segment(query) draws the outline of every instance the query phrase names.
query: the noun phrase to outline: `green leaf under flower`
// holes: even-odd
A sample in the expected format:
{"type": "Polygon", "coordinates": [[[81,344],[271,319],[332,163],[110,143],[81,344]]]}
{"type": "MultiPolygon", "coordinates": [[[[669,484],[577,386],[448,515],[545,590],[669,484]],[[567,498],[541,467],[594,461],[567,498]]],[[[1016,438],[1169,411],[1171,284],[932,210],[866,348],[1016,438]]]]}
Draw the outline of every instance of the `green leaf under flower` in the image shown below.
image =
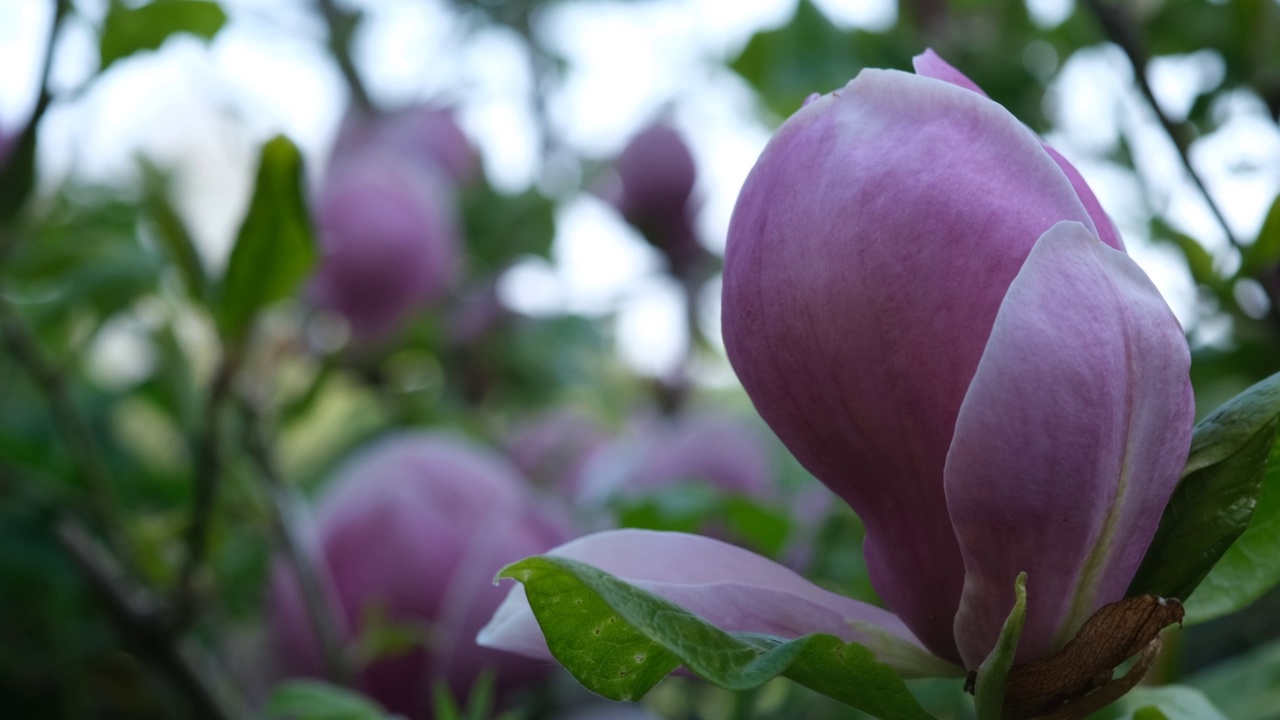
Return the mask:
{"type": "Polygon", "coordinates": [[[498,576],[521,582],[552,654],[587,688],[613,700],[638,700],[660,680],[681,665],[711,683],[730,690],[748,690],[781,675],[853,707],[886,720],[925,720],[931,717],[913,697],[897,673],[876,659],[868,648],[828,635],[809,635],[793,640],[743,633],[729,634],[674,604],[593,567],[562,557],[538,556],[509,565],[498,576]]]}
{"type": "Polygon", "coordinates": [[[1280,447],[1273,446],[1257,504],[1247,528],[1212,569],[1186,603],[1186,623],[1192,624],[1206,621],[1238,611],[1280,584],[1280,447]]]}
{"type": "MultiPolygon", "coordinates": [[[[1197,586],[1231,555],[1236,543],[1242,542],[1256,516],[1268,471],[1268,459],[1274,445],[1280,410],[1280,374],[1258,383],[1220,407],[1195,427],[1190,453],[1181,480],[1161,518],[1160,526],[1126,595],[1130,597],[1147,594],[1187,600],[1187,622],[1205,619],[1194,610],[1197,586]]],[[[1246,554],[1250,546],[1275,548],[1270,553],[1280,550],[1280,528],[1274,533],[1266,533],[1246,541],[1246,554]]],[[[1226,597],[1239,594],[1234,587],[1220,587],[1201,597],[1223,607],[1236,605],[1226,597]]],[[[1280,581],[1280,562],[1277,566],[1276,581],[1280,581]]]]}

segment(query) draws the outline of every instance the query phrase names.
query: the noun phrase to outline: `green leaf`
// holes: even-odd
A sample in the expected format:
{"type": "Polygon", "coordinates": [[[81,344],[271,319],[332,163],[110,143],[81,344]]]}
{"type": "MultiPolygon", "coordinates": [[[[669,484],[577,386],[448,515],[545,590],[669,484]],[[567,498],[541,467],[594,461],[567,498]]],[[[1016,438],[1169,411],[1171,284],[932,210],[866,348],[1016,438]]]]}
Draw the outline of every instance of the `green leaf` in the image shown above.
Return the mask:
{"type": "Polygon", "coordinates": [[[1167,235],[1158,235],[1161,239],[1165,239],[1179,249],[1187,262],[1187,266],[1195,282],[1216,291],[1224,289],[1224,284],[1214,267],[1214,257],[1197,240],[1185,234],[1169,229],[1167,235]]]}
{"type": "Polygon", "coordinates": [[[1274,718],[1280,705],[1280,683],[1275,682],[1280,676],[1280,640],[1272,642],[1217,664],[1186,679],[1185,682],[1199,690],[1229,718],[1274,718]]]}
{"type": "Polygon", "coordinates": [[[797,110],[808,95],[814,92],[829,92],[843,87],[864,67],[908,67],[912,53],[904,47],[894,46],[894,36],[861,32],[841,32],[808,0],[801,0],[790,23],[783,27],[756,34],[730,66],[757,90],[770,108],[781,117],[787,117],[797,110]]]}
{"type": "Polygon", "coordinates": [[[505,195],[492,188],[485,179],[481,178],[463,193],[461,211],[466,240],[469,263],[473,269],[492,272],[500,270],[522,255],[549,256],[555,229],[554,215],[555,203],[533,188],[519,195],[505,195]]]}
{"type": "Polygon", "coordinates": [[[638,700],[661,679],[681,665],[715,685],[737,691],[755,688],[780,674],[841,702],[887,720],[930,718],[907,689],[901,678],[863,646],[826,635],[809,635],[792,641],[760,635],[726,633],[678,606],[597,569],[566,558],[539,555],[508,566],[498,576],[521,582],[553,655],[587,688],[613,700],[638,700]]]}
{"type": "Polygon", "coordinates": [[[178,33],[186,33],[210,40],[225,24],[226,16],[217,3],[199,0],[158,0],[132,9],[119,0],[113,0],[102,29],[100,41],[100,69],[104,70],[118,60],[140,51],[158,49],[169,36],[178,33]]]}
{"type": "Polygon", "coordinates": [[[1186,603],[1186,624],[1198,623],[1226,615],[1241,609],[1259,598],[1280,582],[1280,444],[1272,448],[1259,499],[1248,527],[1212,569],[1186,603]]]}
{"type": "Polygon", "coordinates": [[[786,515],[764,505],[747,496],[728,493],[704,481],[679,482],[641,496],[619,498],[613,504],[620,526],[627,527],[693,533],[706,532],[711,522],[723,522],[735,542],[770,557],[778,557],[791,533],[791,521],[786,515]]]}
{"type": "Polygon", "coordinates": [[[1003,626],[994,648],[977,670],[975,686],[975,703],[978,720],[1003,720],[1003,711],[1006,681],[1013,666],[1026,614],[1026,595],[1027,573],[1021,572],[1015,582],[1015,602],[1003,626]]]}
{"type": "Polygon", "coordinates": [[[209,288],[208,275],[185,222],[174,206],[158,181],[149,189],[145,204],[146,212],[156,239],[170,261],[176,268],[189,297],[196,302],[202,304],[208,301],[209,288]]]}
{"type": "Polygon", "coordinates": [[[1280,196],[1277,196],[1271,205],[1256,239],[1244,252],[1238,277],[1253,276],[1275,267],[1280,261],[1280,196]]]}
{"type": "Polygon", "coordinates": [[[1268,466],[1268,457],[1275,442],[1278,421],[1273,418],[1224,461],[1198,470],[1183,478],[1171,498],[1149,549],[1126,595],[1131,596],[1149,594],[1186,600],[1249,525],[1254,513],[1268,466]]]}
{"type": "Polygon", "coordinates": [[[384,720],[388,717],[380,707],[368,698],[348,690],[317,681],[291,681],[280,686],[275,690],[265,706],[264,715],[270,720],[384,720]]]}
{"type": "MultiPolygon", "coordinates": [[[[1277,428],[1276,416],[1280,409],[1280,375],[1275,375],[1245,390],[1202,420],[1194,430],[1189,456],[1182,473],[1182,478],[1161,518],[1157,533],[1126,595],[1151,594],[1188,600],[1207,576],[1251,526],[1263,488],[1277,428]]],[[[1188,603],[1188,621],[1195,621],[1195,614],[1188,603]]]]}
{"type": "Polygon", "coordinates": [[[242,343],[259,311],[269,304],[294,294],[299,284],[309,273],[317,257],[303,192],[303,169],[301,156],[295,145],[286,138],[277,136],[263,146],[254,190],[247,213],[239,231],[223,282],[219,310],[219,329],[225,341],[234,346],[242,343]]]}
{"type": "Polygon", "coordinates": [[[1090,720],[1228,720],[1199,690],[1182,685],[1168,685],[1157,687],[1139,686],[1104,710],[1092,716],[1090,720]]]}

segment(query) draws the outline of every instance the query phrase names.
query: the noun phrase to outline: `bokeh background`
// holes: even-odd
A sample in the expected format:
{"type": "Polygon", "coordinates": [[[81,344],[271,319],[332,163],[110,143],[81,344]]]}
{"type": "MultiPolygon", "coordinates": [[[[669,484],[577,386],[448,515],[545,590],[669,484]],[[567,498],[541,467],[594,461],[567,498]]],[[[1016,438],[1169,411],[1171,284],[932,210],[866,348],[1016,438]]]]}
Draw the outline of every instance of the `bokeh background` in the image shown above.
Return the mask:
{"type": "MultiPolygon", "coordinates": [[[[911,57],[932,46],[1078,166],[1189,334],[1200,414],[1280,367],[1280,4],[1274,0],[1015,1],[961,0],[481,0],[0,1],[0,716],[17,718],[466,717],[850,718],[850,712],[782,681],[739,696],[675,677],[638,706],[600,705],[558,670],[479,651],[469,641],[505,591],[488,586],[497,567],[594,529],[627,526],[706,532],[767,554],[842,593],[876,601],[860,561],[858,520],[797,465],[756,417],[725,359],[719,331],[719,264],[736,193],[773,129],[811,93],[837,90],[863,67],[910,68],[911,57]]],[[[1264,597],[1244,613],[1179,635],[1154,675],[1199,686],[1231,719],[1280,718],[1280,597],[1264,597]]],[[[937,717],[969,718],[972,707],[955,682],[913,685],[937,717]]]]}

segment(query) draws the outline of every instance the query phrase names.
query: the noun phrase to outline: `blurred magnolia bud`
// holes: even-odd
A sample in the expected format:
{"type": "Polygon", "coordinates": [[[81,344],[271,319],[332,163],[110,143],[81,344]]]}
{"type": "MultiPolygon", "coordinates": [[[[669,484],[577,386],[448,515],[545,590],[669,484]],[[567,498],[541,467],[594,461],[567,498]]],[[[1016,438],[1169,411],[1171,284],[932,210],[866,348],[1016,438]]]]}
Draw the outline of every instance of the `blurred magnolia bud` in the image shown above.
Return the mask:
{"type": "Polygon", "coordinates": [[[393,330],[412,312],[443,297],[449,290],[458,267],[461,250],[456,227],[454,193],[438,174],[411,165],[402,157],[379,152],[333,165],[315,201],[316,222],[322,256],[311,289],[313,302],[346,318],[357,337],[377,336],[393,330]]]}
{"type": "Polygon", "coordinates": [[[381,115],[353,109],[344,120],[334,144],[330,160],[331,168],[373,152],[395,155],[417,166],[439,170],[455,183],[462,184],[474,179],[480,167],[476,152],[457,124],[450,109],[433,106],[413,106],[381,115]]]}
{"type": "Polygon", "coordinates": [[[616,203],[617,208],[628,220],[634,222],[645,218],[676,217],[684,213],[691,197],[695,182],[695,165],[689,149],[674,128],[664,123],[656,123],[633,137],[616,161],[615,168],[621,182],[621,192],[616,203]]]}
{"type": "Polygon", "coordinates": [[[686,481],[706,484],[723,492],[765,499],[773,494],[772,460],[767,451],[767,444],[761,435],[736,419],[722,415],[693,413],[674,418],[641,421],[634,431],[592,457],[581,492],[581,498],[588,502],[602,502],[614,497],[633,497],[650,493],[686,481]]]}
{"type": "MultiPolygon", "coordinates": [[[[500,692],[538,678],[546,665],[475,645],[475,636],[506,593],[492,584],[493,577],[505,564],[549,549],[567,537],[565,526],[555,514],[537,504],[527,484],[514,468],[494,454],[451,436],[420,432],[395,435],[369,445],[340,467],[315,511],[315,537],[319,568],[340,617],[334,619],[348,647],[368,648],[372,638],[419,634],[423,642],[369,663],[359,674],[360,689],[394,712],[415,720],[431,718],[432,686],[443,680],[456,697],[463,697],[484,670],[493,670],[500,692]]],[[[303,601],[287,565],[278,561],[272,582],[271,623],[281,671],[288,675],[320,676],[324,666],[303,601]]]]}
{"type": "Polygon", "coordinates": [[[568,497],[575,497],[582,488],[586,469],[594,455],[605,447],[607,438],[605,430],[600,424],[583,413],[568,408],[559,408],[528,420],[516,427],[507,438],[505,448],[512,461],[527,475],[541,485],[554,489],[568,497]]]}
{"type": "Polygon", "coordinates": [[[676,130],[666,123],[658,122],[633,137],[615,162],[616,177],[599,191],[600,196],[611,204],[657,248],[665,254],[675,275],[684,275],[691,265],[706,253],[698,242],[692,220],[697,206],[692,200],[696,177],[696,171],[692,154],[676,130]]]}

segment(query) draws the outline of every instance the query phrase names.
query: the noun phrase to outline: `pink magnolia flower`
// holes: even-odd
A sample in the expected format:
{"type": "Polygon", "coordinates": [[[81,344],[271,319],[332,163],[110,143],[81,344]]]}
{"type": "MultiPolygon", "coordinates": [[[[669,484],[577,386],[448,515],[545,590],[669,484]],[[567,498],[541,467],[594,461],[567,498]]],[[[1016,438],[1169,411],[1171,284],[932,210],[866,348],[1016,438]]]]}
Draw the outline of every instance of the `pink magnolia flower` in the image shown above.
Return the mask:
{"type": "MultiPolygon", "coordinates": [[[[476,646],[474,636],[501,601],[504,593],[490,581],[497,570],[516,559],[549,549],[568,536],[559,517],[536,503],[525,480],[499,456],[452,437],[428,433],[405,433],[377,441],[359,452],[339,469],[315,510],[316,552],[331,604],[341,613],[334,620],[345,643],[353,643],[379,613],[388,625],[420,630],[426,643],[408,652],[377,660],[360,672],[361,689],[392,711],[414,718],[430,718],[432,684],[442,679],[461,698],[486,667],[496,672],[499,687],[508,688],[539,678],[545,665],[512,654],[476,646]]],[[[278,563],[272,584],[271,625],[280,666],[286,675],[322,676],[324,665],[297,586],[283,563],[278,563]]]]}
{"type": "MultiPolygon", "coordinates": [[[[1100,606],[1121,599],[1149,544],[1188,452],[1193,415],[1188,349],[1178,323],[1152,283],[1124,252],[1112,225],[1077,172],[1016,119],[930,51],[916,58],[916,74],[868,68],[838,92],[812,100],[780,127],[742,188],[729,231],[724,282],[723,327],[730,360],[760,413],[802,464],[856,510],[867,527],[865,554],[871,579],[887,611],[826,592],[767,560],[703,537],[623,531],[587,536],[552,552],[590,563],[683,605],[723,628],[791,637],[822,631],[865,644],[908,675],[977,667],[988,654],[1012,606],[1017,573],[1028,572],[1028,608],[1017,660],[1043,659],[1061,647],[1100,606]]],[[[547,648],[518,586],[479,637],[487,644],[545,657],[547,648]]]]}
{"type": "Polygon", "coordinates": [[[451,110],[438,106],[425,105],[408,107],[385,113],[373,114],[353,108],[344,120],[334,144],[330,159],[331,167],[374,152],[396,155],[417,166],[437,169],[455,183],[463,184],[473,179],[479,171],[479,159],[468,139],[457,124],[451,110]]]}
{"type": "Polygon", "coordinates": [[[358,338],[380,337],[394,330],[413,312],[442,299],[450,290],[463,256],[457,220],[456,184],[471,179],[479,169],[475,153],[447,110],[424,105],[379,115],[353,110],[344,121],[332,149],[326,173],[314,203],[321,258],[310,290],[313,303],[345,318],[358,338]]]}
{"type": "Polygon", "coordinates": [[[696,170],[692,154],[678,132],[668,124],[659,121],[634,136],[617,159],[614,168],[616,177],[601,190],[601,196],[616,208],[625,219],[639,230],[649,242],[666,256],[673,272],[682,275],[706,253],[699,243],[693,221],[698,206],[693,196],[696,178],[696,170]]]}
{"type": "Polygon", "coordinates": [[[603,502],[612,498],[642,496],[682,482],[701,483],[725,493],[765,499],[773,495],[772,459],[763,441],[751,427],[729,416],[705,412],[690,412],[671,418],[642,418],[636,421],[631,431],[593,455],[583,473],[585,479],[577,497],[588,504],[603,502]]]}
{"type": "Polygon", "coordinates": [[[504,443],[505,449],[510,458],[526,475],[545,487],[551,488],[567,497],[576,498],[580,492],[593,458],[608,444],[606,428],[585,413],[569,408],[559,408],[531,418],[514,427],[504,443]]]}
{"type": "Polygon", "coordinates": [[[437,173],[412,165],[403,158],[382,153],[372,153],[359,159],[350,159],[334,167],[315,200],[316,220],[321,258],[311,286],[312,302],[345,318],[357,337],[380,336],[393,330],[413,312],[447,295],[459,265],[461,251],[453,190],[437,173]]]}

